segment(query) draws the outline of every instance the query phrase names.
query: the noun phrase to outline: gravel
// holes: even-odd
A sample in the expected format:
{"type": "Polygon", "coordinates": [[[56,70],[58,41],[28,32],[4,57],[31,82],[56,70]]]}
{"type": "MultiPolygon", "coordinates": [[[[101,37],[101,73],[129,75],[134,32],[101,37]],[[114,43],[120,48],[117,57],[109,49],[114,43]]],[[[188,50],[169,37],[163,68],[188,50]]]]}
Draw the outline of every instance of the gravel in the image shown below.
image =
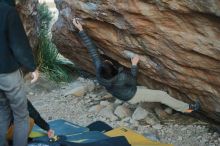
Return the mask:
{"type": "Polygon", "coordinates": [[[30,85],[29,81],[26,81],[26,88],[28,93],[28,97],[41,114],[41,116],[47,120],[64,119],[66,120],[82,126],[86,126],[91,123],[98,120],[104,121],[114,128],[121,126],[126,126],[145,136],[163,143],[170,143],[176,146],[220,146],[220,135],[214,131],[210,131],[209,124],[205,123],[184,115],[178,113],[176,114],[166,107],[164,110],[169,113],[167,121],[161,121],[150,124],[146,122],[149,118],[148,115],[150,116],[157,117],[156,113],[152,113],[152,111],[148,111],[148,109],[144,109],[148,113],[152,114],[146,114],[147,118],[143,121],[143,117],[139,119],[138,118],[132,119],[132,115],[136,108],[141,108],[140,105],[130,105],[126,103],[126,106],[132,114],[127,114],[128,117],[125,117],[121,118],[114,114],[114,110],[124,102],[116,100],[107,93],[105,89],[96,84],[92,84],[92,80],[80,78],[76,81],[71,83],[62,83],[58,85],[47,79],[46,77],[42,76],[38,82],[34,85],[30,85]],[[89,88],[84,97],[76,97],[72,95],[63,96],[77,86],[75,82],[82,82],[85,86],[88,82],[88,85],[95,85],[95,87],[89,88]],[[175,120],[171,120],[174,116],[175,120]],[[179,122],[182,120],[183,122],[179,122]]]}

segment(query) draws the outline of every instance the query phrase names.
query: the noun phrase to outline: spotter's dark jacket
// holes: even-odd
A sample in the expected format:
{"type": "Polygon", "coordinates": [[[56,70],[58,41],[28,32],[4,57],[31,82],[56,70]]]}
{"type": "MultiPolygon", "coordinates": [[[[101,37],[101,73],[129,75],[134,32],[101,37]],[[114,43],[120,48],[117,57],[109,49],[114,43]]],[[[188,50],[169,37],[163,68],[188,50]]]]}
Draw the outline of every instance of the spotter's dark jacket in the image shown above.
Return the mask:
{"type": "Polygon", "coordinates": [[[50,129],[50,127],[48,123],[41,117],[39,113],[34,107],[28,99],[28,105],[29,117],[31,117],[34,121],[35,124],[41,128],[46,131],[49,131],[50,129]]]}
{"type": "Polygon", "coordinates": [[[28,71],[32,72],[36,69],[36,65],[35,64],[34,59],[30,45],[23,26],[20,18],[15,8],[0,2],[0,74],[3,73],[10,73],[17,70],[18,68],[23,67],[27,69],[28,71]]]}

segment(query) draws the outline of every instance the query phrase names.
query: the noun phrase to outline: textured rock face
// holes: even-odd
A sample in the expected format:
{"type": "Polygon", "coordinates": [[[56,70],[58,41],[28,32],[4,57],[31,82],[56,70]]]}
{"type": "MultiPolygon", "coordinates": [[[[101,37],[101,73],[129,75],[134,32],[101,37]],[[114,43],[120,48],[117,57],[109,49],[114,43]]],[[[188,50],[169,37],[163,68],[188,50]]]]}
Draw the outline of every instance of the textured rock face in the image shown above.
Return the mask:
{"type": "Polygon", "coordinates": [[[138,79],[139,83],[153,89],[159,89],[164,90],[174,97],[187,102],[194,101],[197,97],[201,100],[203,112],[216,121],[220,122],[220,24],[220,4],[219,0],[205,0],[201,1],[189,0],[109,0],[102,1],[92,0],[55,0],[60,13],[59,18],[53,29],[53,36],[54,42],[57,46],[62,54],[76,63],[87,71],[94,72],[93,66],[87,51],[80,42],[76,35],[73,33],[74,29],[71,25],[71,20],[73,16],[83,18],[82,22],[86,31],[91,37],[102,53],[118,61],[125,66],[130,67],[130,61],[127,56],[127,51],[141,55],[140,69],[138,79]]]}
{"type": "Polygon", "coordinates": [[[38,0],[24,0],[17,4],[17,10],[19,11],[21,19],[22,19],[23,25],[26,31],[26,33],[28,36],[30,44],[32,48],[32,49],[36,51],[38,43],[37,35],[38,27],[37,10],[38,0]]]}

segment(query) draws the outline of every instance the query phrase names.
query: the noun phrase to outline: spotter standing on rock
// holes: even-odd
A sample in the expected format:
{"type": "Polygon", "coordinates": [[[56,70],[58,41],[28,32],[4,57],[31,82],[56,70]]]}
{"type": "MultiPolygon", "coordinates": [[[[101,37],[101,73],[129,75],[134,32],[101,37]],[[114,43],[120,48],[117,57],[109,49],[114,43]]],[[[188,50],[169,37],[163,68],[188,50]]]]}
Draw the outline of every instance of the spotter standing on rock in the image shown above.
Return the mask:
{"type": "Polygon", "coordinates": [[[130,59],[132,64],[130,72],[127,71],[120,68],[114,63],[110,60],[103,60],[100,56],[95,45],[93,43],[89,36],[84,31],[82,26],[79,21],[75,18],[74,17],[73,22],[74,26],[79,30],[79,35],[84,44],[88,50],[89,53],[95,66],[96,72],[96,76],[99,83],[107,89],[107,91],[117,98],[124,101],[128,101],[133,104],[141,102],[159,102],[168,106],[172,108],[177,111],[179,111],[185,113],[190,113],[199,109],[200,105],[198,101],[195,102],[195,104],[189,104],[176,99],[170,96],[165,92],[160,90],[150,90],[143,86],[137,86],[137,75],[138,69],[137,65],[140,59],[138,55],[137,55],[130,59]]]}

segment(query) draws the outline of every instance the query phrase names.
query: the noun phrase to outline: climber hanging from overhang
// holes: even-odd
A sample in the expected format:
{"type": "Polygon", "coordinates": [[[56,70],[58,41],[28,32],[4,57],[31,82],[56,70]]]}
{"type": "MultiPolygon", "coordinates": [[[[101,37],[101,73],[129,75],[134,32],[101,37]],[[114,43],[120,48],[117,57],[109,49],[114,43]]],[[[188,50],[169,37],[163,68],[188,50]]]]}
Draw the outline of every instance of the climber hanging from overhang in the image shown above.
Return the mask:
{"type": "Polygon", "coordinates": [[[106,88],[108,92],[112,94],[115,97],[119,99],[124,101],[128,101],[133,104],[143,102],[159,102],[168,106],[172,108],[177,111],[184,113],[189,113],[199,110],[200,106],[199,100],[192,104],[189,104],[176,99],[172,97],[165,92],[160,90],[154,90],[148,89],[143,86],[137,86],[137,80],[138,66],[137,66],[140,59],[139,55],[131,55],[131,61],[132,65],[130,71],[126,71],[109,59],[103,60],[98,52],[96,47],[90,38],[85,32],[80,22],[75,18],[73,20],[73,24],[79,31],[79,35],[82,41],[88,50],[89,53],[95,66],[96,71],[96,75],[98,82],[106,88]]]}

